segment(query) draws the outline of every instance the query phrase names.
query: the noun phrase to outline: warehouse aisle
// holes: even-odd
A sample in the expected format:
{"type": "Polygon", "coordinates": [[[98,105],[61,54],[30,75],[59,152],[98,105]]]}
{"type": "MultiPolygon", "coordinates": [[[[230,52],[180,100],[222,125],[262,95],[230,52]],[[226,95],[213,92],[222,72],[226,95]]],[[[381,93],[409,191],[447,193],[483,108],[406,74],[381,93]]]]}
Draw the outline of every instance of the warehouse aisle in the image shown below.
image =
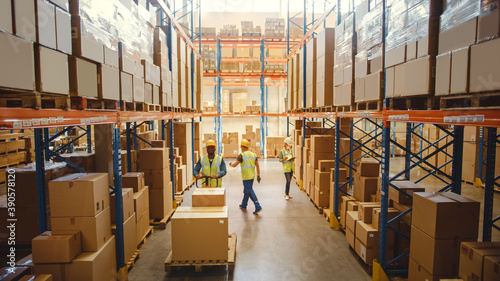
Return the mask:
{"type": "MultiPolygon", "coordinates": [[[[284,177],[280,163],[275,159],[263,159],[261,163],[262,183],[253,185],[263,209],[259,216],[252,215],[253,204],[248,206],[248,212],[241,211],[238,207],[244,193],[239,168],[228,168],[228,173],[224,180],[224,185],[227,189],[227,204],[229,208],[229,232],[238,234],[237,253],[234,273],[229,275],[219,268],[204,268],[202,273],[195,273],[193,269],[183,269],[167,276],[164,270],[164,262],[170,250],[170,223],[164,231],[156,229],[152,237],[141,250],[141,256],[134,268],[129,274],[130,280],[170,280],[333,280],[371,280],[370,276],[355,258],[356,253],[350,250],[343,234],[337,231],[332,231],[322,215],[320,216],[307,197],[293,182],[290,193],[295,197],[289,201],[284,200],[284,177]]],[[[191,203],[190,196],[192,188],[187,194],[182,205],[188,207],[191,203]]],[[[227,165],[234,160],[226,159],[227,165]]]]}

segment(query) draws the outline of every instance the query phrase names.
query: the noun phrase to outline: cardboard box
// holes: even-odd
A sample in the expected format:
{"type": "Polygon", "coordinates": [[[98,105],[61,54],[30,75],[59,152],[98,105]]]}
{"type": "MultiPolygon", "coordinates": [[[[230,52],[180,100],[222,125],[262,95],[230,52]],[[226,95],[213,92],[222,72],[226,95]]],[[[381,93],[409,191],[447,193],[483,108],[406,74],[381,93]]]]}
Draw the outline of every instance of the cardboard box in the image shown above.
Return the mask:
{"type": "Polygon", "coordinates": [[[380,163],[377,161],[365,158],[360,160],[361,161],[359,169],[359,175],[365,177],[378,177],[380,174],[380,163]]]}
{"type": "Polygon", "coordinates": [[[117,274],[116,267],[116,253],[115,236],[111,236],[111,237],[103,246],[103,247],[94,252],[85,252],[81,254],[69,264],[65,265],[65,280],[85,281],[110,280],[114,279],[117,274]]]}
{"type": "Polygon", "coordinates": [[[383,81],[381,72],[377,72],[366,76],[366,77],[364,81],[364,100],[367,101],[377,101],[381,99],[381,95],[383,87],[382,83],[383,81]]]}
{"type": "Polygon", "coordinates": [[[319,161],[322,160],[333,160],[335,157],[334,153],[328,152],[313,153],[311,150],[311,157],[310,162],[315,170],[319,168],[319,161]]]}
{"type": "Polygon", "coordinates": [[[41,92],[69,95],[69,83],[68,60],[68,55],[41,46],[37,46],[36,51],[36,66],[37,86],[37,90],[41,92]]]}
{"type": "Polygon", "coordinates": [[[404,64],[399,64],[401,65],[396,65],[394,69],[394,92],[393,96],[398,97],[404,95],[404,89],[405,73],[405,69],[404,64]]]}
{"type": "Polygon", "coordinates": [[[134,209],[137,216],[137,220],[139,220],[146,210],[149,210],[149,189],[146,185],[146,187],[138,192],[134,193],[134,209]]]}
{"type": "Polygon", "coordinates": [[[362,78],[356,78],[355,81],[355,102],[360,102],[365,101],[365,77],[360,77],[362,78]]]}
{"type": "Polygon", "coordinates": [[[90,174],[70,174],[49,182],[49,196],[51,212],[51,217],[93,217],[97,215],[110,205],[110,201],[108,177],[108,173],[94,173],[90,174]]]}
{"type": "Polygon", "coordinates": [[[385,66],[386,68],[400,64],[405,62],[406,60],[406,45],[405,45],[397,47],[391,50],[386,51],[385,56],[385,66]]]}
{"type": "MultiPolygon", "coordinates": [[[[380,228],[380,218],[381,208],[373,208],[372,213],[372,225],[375,229],[379,230],[380,228]]],[[[388,221],[389,221],[394,218],[400,213],[397,209],[393,208],[388,208],[388,221]]]]}
{"type": "Polygon", "coordinates": [[[54,280],[52,276],[53,275],[47,274],[43,274],[39,275],[26,275],[20,279],[18,280],[21,281],[52,281],[54,280]]]}
{"type": "Polygon", "coordinates": [[[492,281],[499,280],[500,278],[500,272],[498,269],[500,266],[500,256],[486,256],[484,260],[483,279],[485,281],[492,281]]]}
{"type": "Polygon", "coordinates": [[[347,206],[346,215],[347,213],[347,212],[352,211],[358,211],[358,207],[359,201],[355,200],[351,200],[347,202],[347,206]]]}
{"type": "Polygon", "coordinates": [[[69,232],[80,231],[82,240],[82,251],[97,251],[111,238],[111,219],[110,208],[108,207],[94,217],[61,217],[57,218],[51,217],[52,235],[66,234],[69,232]]]}
{"type": "Polygon", "coordinates": [[[133,100],[133,84],[132,79],[133,81],[133,76],[130,74],[124,72],[120,72],[120,99],[124,101],[132,102],[133,100]]]}
{"type": "Polygon", "coordinates": [[[79,231],[71,234],[63,235],[53,235],[49,230],[36,237],[32,241],[32,259],[34,263],[70,263],[75,257],[81,253],[81,234],[79,231]]]}
{"type": "Polygon", "coordinates": [[[333,160],[319,160],[318,163],[319,171],[322,172],[330,172],[332,168],[333,170],[335,167],[335,161],[333,160]]]}
{"type": "Polygon", "coordinates": [[[105,46],[104,47],[104,64],[110,67],[112,67],[116,69],[119,69],[119,55],[118,51],[114,50],[111,49],[105,46]]]}
{"type": "Polygon", "coordinates": [[[360,220],[359,219],[358,215],[358,211],[347,211],[346,214],[346,229],[348,229],[355,234],[356,234],[356,221],[360,220]]]}
{"type": "Polygon", "coordinates": [[[318,170],[314,170],[314,186],[318,188],[320,190],[329,190],[330,188],[330,173],[328,172],[321,172],[318,170]]]}
{"type": "MultiPolygon", "coordinates": [[[[425,188],[409,181],[396,181],[392,182],[392,184],[399,188],[402,192],[403,191],[411,196],[413,196],[414,191],[415,192],[425,192],[425,188]]],[[[390,188],[389,186],[389,199],[399,204],[412,204],[412,198],[408,197],[404,193],[400,192],[391,186],[390,188]]]]}
{"type": "Polygon", "coordinates": [[[315,187],[315,194],[314,199],[315,197],[314,203],[315,201],[316,206],[324,208],[328,208],[329,207],[330,197],[330,190],[328,189],[320,189],[317,187],[315,187]]]}
{"type": "Polygon", "coordinates": [[[361,258],[365,263],[371,265],[374,259],[379,259],[379,231],[375,229],[370,225],[358,220],[356,223],[356,234],[355,251],[361,258]]]}
{"type": "Polygon", "coordinates": [[[103,45],[99,43],[89,36],[88,32],[88,28],[96,28],[92,24],[83,18],[79,16],[75,16],[73,15],[71,19],[72,33],[72,44],[73,48],[72,53],[77,56],[85,58],[97,63],[104,63],[104,52],[103,45]]]}
{"type": "Polygon", "coordinates": [[[464,242],[461,244],[460,255],[460,260],[459,275],[461,279],[468,280],[485,280],[483,277],[483,267],[486,256],[495,256],[500,257],[500,242],[464,242]]]}
{"type": "Polygon", "coordinates": [[[55,264],[35,264],[34,269],[34,273],[38,275],[46,274],[47,275],[52,275],[52,280],[55,281],[62,281],[66,280],[64,279],[65,269],[64,271],[65,264],[59,263],[55,264]]]}
{"type": "Polygon", "coordinates": [[[373,209],[378,208],[380,208],[380,203],[368,202],[359,202],[358,205],[358,218],[363,222],[367,224],[371,224],[372,222],[372,215],[373,209]]]}
{"type": "Polygon", "coordinates": [[[317,135],[312,135],[311,138],[311,151],[314,153],[325,153],[329,152],[330,153],[334,153],[334,150],[335,146],[333,145],[335,142],[335,137],[333,136],[317,135]]]}
{"type": "MultiPolygon", "coordinates": [[[[140,171],[144,173],[144,177],[145,185],[150,187],[148,188],[153,189],[162,189],[167,188],[167,186],[171,183],[170,172],[170,167],[169,167],[162,169],[143,169],[141,165],[140,171]]],[[[181,157],[176,158],[181,160],[181,157]]]]}
{"type": "MultiPolygon", "coordinates": [[[[122,188],[122,193],[123,215],[123,221],[125,221],[129,219],[135,212],[134,203],[134,198],[133,189],[131,188],[122,188]]],[[[112,194],[111,197],[110,205],[111,213],[111,221],[112,223],[116,223],[116,217],[115,194],[112,194]]]]}
{"type": "Polygon", "coordinates": [[[198,188],[193,191],[192,197],[192,207],[215,207],[226,206],[226,193],[225,188],[198,188]]]}
{"type": "Polygon", "coordinates": [[[461,48],[466,47],[473,45],[476,41],[477,29],[477,17],[474,18],[458,25],[443,32],[440,32],[439,37],[439,47],[438,54],[441,54],[453,51],[461,48]]]}
{"type": "Polygon", "coordinates": [[[350,246],[354,249],[355,249],[356,239],[354,232],[349,229],[346,228],[345,233],[346,240],[347,240],[350,246]]]}
{"type": "Polygon", "coordinates": [[[100,81],[99,94],[100,98],[110,100],[120,100],[120,75],[119,70],[105,65],[100,65],[100,81]]]}
{"type": "MultiPolygon", "coordinates": [[[[124,221],[123,225],[124,245],[124,250],[125,262],[131,259],[133,255],[137,252],[137,229],[136,214],[134,213],[131,217],[124,221]]],[[[112,225],[112,234],[116,236],[116,225],[112,225]]]]}
{"type": "Polygon", "coordinates": [[[186,179],[187,181],[187,172],[186,165],[182,165],[177,168],[177,177],[175,182],[176,184],[176,192],[182,192],[187,186],[186,179]]]}
{"type": "Polygon", "coordinates": [[[436,60],[436,78],[435,95],[448,95],[450,92],[451,67],[451,53],[445,53],[438,56],[436,60]]]}
{"type": "Polygon", "coordinates": [[[390,68],[386,68],[386,73],[385,71],[386,79],[386,96],[389,97],[394,97],[395,95],[395,68],[393,67],[388,67],[390,68]]]}
{"type": "Polygon", "coordinates": [[[143,240],[147,234],[149,230],[150,226],[149,224],[150,222],[149,208],[148,208],[140,215],[138,216],[141,218],[136,218],[136,225],[137,235],[136,233],[137,238],[136,245],[138,245],[143,242],[143,240]]]}
{"type": "Polygon", "coordinates": [[[144,102],[145,100],[145,88],[144,79],[135,75],[133,77],[133,101],[136,102],[144,102]]]}
{"type": "Polygon", "coordinates": [[[469,89],[469,46],[452,52],[451,72],[450,91],[451,94],[455,94],[468,93],[469,89]]]}
{"type": "Polygon", "coordinates": [[[431,70],[435,67],[435,60],[428,56],[411,61],[404,64],[403,96],[408,96],[428,94],[434,90],[433,79],[431,70]]]}
{"type": "Polygon", "coordinates": [[[98,97],[98,77],[97,64],[78,58],[74,56],[69,56],[69,62],[70,94],[75,96],[98,97]]]}
{"type": "Polygon", "coordinates": [[[173,201],[172,194],[173,190],[171,181],[166,188],[162,189],[149,189],[149,209],[150,217],[156,219],[163,219],[169,215],[173,208],[173,201]]]}
{"type": "Polygon", "coordinates": [[[362,176],[356,181],[355,179],[354,192],[354,197],[361,202],[369,202],[370,200],[370,195],[376,193],[378,186],[379,178],[377,177],[366,177],[362,176]]]}
{"type": "Polygon", "coordinates": [[[143,172],[130,172],[123,175],[122,176],[122,188],[133,188],[133,192],[138,192],[143,189],[145,185],[144,174],[143,172]]]}
{"type": "Polygon", "coordinates": [[[419,281],[423,280],[430,281],[451,280],[456,280],[454,279],[447,279],[449,278],[453,278],[456,276],[452,275],[434,275],[427,270],[410,257],[409,262],[408,281],[419,281]]]}
{"type": "Polygon", "coordinates": [[[4,31],[8,33],[13,33],[13,30],[12,3],[11,1],[2,1],[0,4],[0,12],[1,10],[0,19],[0,30],[4,31]]]}
{"type": "MultiPolygon", "coordinates": [[[[35,90],[35,65],[33,43],[6,33],[0,32],[0,48],[3,52],[0,52],[0,59],[2,62],[0,69],[2,75],[0,75],[0,86],[10,88],[29,90],[35,90]],[[17,67],[12,67],[14,65],[17,67]]],[[[20,3],[25,1],[16,1],[20,3]]]]}
{"type": "Polygon", "coordinates": [[[500,81],[500,56],[496,56],[496,52],[500,46],[500,38],[492,40],[475,45],[471,47],[470,72],[470,92],[481,92],[499,90],[500,88],[500,83],[494,83],[494,81],[500,81]]]}
{"type": "MultiPolygon", "coordinates": [[[[172,217],[171,221],[172,237],[172,260],[176,261],[193,260],[227,260],[228,256],[228,208],[225,206],[216,212],[207,212],[203,211],[204,207],[192,208],[190,212],[183,212],[176,211],[172,217]],[[200,237],[199,233],[205,234],[200,237]]],[[[180,206],[177,210],[182,209],[180,206]]]]}
{"type": "Polygon", "coordinates": [[[417,228],[412,225],[410,245],[410,257],[428,271],[434,275],[457,275],[459,266],[460,248],[460,243],[464,240],[460,239],[434,239],[417,228]]]}
{"type": "Polygon", "coordinates": [[[415,42],[407,43],[406,48],[406,57],[407,61],[409,61],[413,60],[417,58],[417,41],[413,41],[415,42]]]}
{"type": "Polygon", "coordinates": [[[472,200],[450,192],[442,193],[434,193],[418,192],[414,194],[413,202],[412,221],[413,225],[424,232],[431,237],[437,239],[468,238],[473,239],[477,239],[478,234],[479,214],[479,202],[472,200]]]}
{"type": "Polygon", "coordinates": [[[169,168],[170,161],[169,156],[166,149],[160,148],[144,148],[139,151],[139,164],[141,169],[164,169],[169,168]]]}

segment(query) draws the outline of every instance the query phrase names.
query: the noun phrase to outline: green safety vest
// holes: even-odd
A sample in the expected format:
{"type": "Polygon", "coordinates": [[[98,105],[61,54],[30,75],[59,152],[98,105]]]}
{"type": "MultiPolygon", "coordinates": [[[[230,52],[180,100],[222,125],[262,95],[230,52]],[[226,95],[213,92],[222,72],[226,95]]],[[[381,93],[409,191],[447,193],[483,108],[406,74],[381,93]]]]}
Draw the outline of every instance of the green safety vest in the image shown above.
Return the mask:
{"type": "MultiPolygon", "coordinates": [[[[294,162],[292,161],[287,161],[289,160],[282,162],[284,173],[291,172],[294,170],[294,162]]],[[[286,159],[288,156],[292,156],[293,158],[293,151],[292,149],[288,150],[285,148],[280,151],[280,157],[281,155],[282,159],[286,159]]]]}
{"type": "Polygon", "coordinates": [[[255,153],[252,152],[247,150],[248,151],[243,152],[242,154],[243,158],[243,162],[241,164],[241,168],[242,180],[251,180],[255,178],[255,165],[257,157],[255,153]]]}
{"type": "MultiPolygon", "coordinates": [[[[221,156],[215,155],[211,165],[207,155],[204,155],[201,162],[203,170],[203,174],[209,176],[214,175],[218,175],[220,171],[221,160],[221,156]]],[[[218,187],[222,187],[222,181],[221,177],[216,179],[210,179],[208,183],[204,182],[207,186],[218,187]]]]}

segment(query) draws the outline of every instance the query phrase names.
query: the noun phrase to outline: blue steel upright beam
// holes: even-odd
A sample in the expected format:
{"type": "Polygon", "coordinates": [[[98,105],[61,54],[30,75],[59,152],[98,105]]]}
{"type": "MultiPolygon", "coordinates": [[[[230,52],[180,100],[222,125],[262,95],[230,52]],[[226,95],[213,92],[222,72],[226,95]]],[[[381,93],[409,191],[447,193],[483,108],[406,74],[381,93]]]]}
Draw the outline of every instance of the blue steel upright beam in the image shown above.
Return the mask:
{"type": "MultiPolygon", "coordinates": [[[[168,124],[168,134],[170,142],[169,156],[170,158],[170,173],[172,184],[173,201],[176,202],[175,199],[175,192],[176,188],[175,173],[176,173],[175,169],[174,148],[174,126],[173,119],[169,119],[168,124]]],[[[173,207],[176,207],[175,203],[173,207]]]]}
{"type": "Polygon", "coordinates": [[[483,172],[484,156],[484,127],[480,127],[479,134],[479,158],[478,173],[478,177],[482,182],[483,180],[483,172]]]}
{"type": "Polygon", "coordinates": [[[132,168],[131,145],[131,138],[130,140],[131,135],[130,122],[127,122],[126,125],[126,141],[127,159],[127,172],[132,172],[132,168]]]}
{"type": "Polygon", "coordinates": [[[216,99],[217,109],[218,116],[216,118],[217,120],[216,124],[217,124],[216,132],[217,136],[217,150],[221,155],[222,151],[222,126],[221,121],[222,123],[222,118],[220,114],[222,110],[221,109],[222,81],[220,74],[221,56],[221,46],[220,39],[217,39],[217,50],[216,54],[217,58],[217,95],[216,99]]]}
{"type": "Polygon", "coordinates": [[[87,141],[87,153],[92,153],[92,136],[91,138],[92,132],[92,127],[91,125],[87,125],[86,133],[87,141]]]}
{"type": "Polygon", "coordinates": [[[381,190],[381,205],[380,224],[380,228],[379,257],[379,261],[383,269],[385,270],[387,266],[387,246],[388,217],[389,191],[389,183],[390,147],[390,123],[385,121],[384,122],[384,126],[382,134],[382,156],[381,169],[382,173],[381,190]]]}
{"type": "MultiPolygon", "coordinates": [[[[287,41],[287,53],[286,51],[287,58],[288,58],[290,51],[290,22],[289,3],[291,1],[287,0],[287,37],[286,35],[287,41]]],[[[291,136],[290,135],[289,130],[289,117],[287,114],[287,137],[291,136]]],[[[287,84],[289,83],[290,79],[290,71],[288,68],[288,61],[287,64],[287,84]]],[[[290,93],[288,93],[288,86],[287,89],[287,96],[286,94],[287,102],[287,107],[285,111],[286,113],[288,110],[289,97],[290,93]]]]}
{"type": "Polygon", "coordinates": [[[412,151],[412,138],[413,124],[411,123],[407,123],[406,126],[406,143],[405,162],[405,178],[406,180],[410,180],[410,171],[409,167],[411,166],[411,153],[407,153],[412,151]]]}
{"type": "Polygon", "coordinates": [[[493,220],[494,189],[495,183],[495,168],[496,146],[497,141],[498,137],[497,132],[497,128],[489,127],[488,129],[487,144],[486,167],[485,184],[483,223],[483,242],[491,241],[492,231],[494,226],[498,231],[500,229],[493,224],[497,219],[493,220]]]}
{"type": "Polygon", "coordinates": [[[340,158],[340,122],[341,124],[340,118],[336,118],[335,121],[335,159],[334,180],[334,214],[338,221],[340,216],[339,211],[339,187],[340,183],[339,180],[340,158]]]}
{"type": "Polygon", "coordinates": [[[453,151],[452,174],[452,186],[451,191],[458,194],[461,194],[462,176],[463,149],[463,140],[464,126],[459,126],[454,126],[454,130],[453,137],[454,135],[453,146],[453,151]]]}
{"type": "Polygon", "coordinates": [[[44,157],[45,155],[45,161],[50,161],[50,154],[48,152],[50,144],[50,137],[49,128],[44,128],[43,131],[44,141],[47,145],[43,147],[45,151],[44,157]]]}
{"type": "MultiPolygon", "coordinates": [[[[194,99],[194,81],[195,77],[194,72],[194,50],[191,49],[191,104],[193,109],[195,108],[194,99]]],[[[192,143],[192,164],[193,168],[195,164],[195,131],[195,126],[194,117],[192,117],[191,121],[192,127],[191,125],[192,137],[191,139],[192,143]]],[[[194,0],[191,0],[191,26],[190,24],[191,32],[191,41],[194,42],[194,0]]],[[[191,178],[191,175],[188,175],[188,178],[191,178]]],[[[200,47],[201,49],[201,45],[200,43],[200,47]]]]}
{"type": "Polygon", "coordinates": [[[43,129],[34,129],[35,151],[36,179],[36,183],[38,206],[38,228],[40,234],[47,230],[47,215],[46,196],[45,175],[45,171],[44,150],[43,129]]]}
{"type": "MultiPolygon", "coordinates": [[[[266,88],[266,113],[268,113],[269,109],[269,90],[267,85],[265,86],[266,88]]],[[[266,115],[265,120],[266,137],[268,137],[268,115],[267,117],[266,115]]]]}
{"type": "Polygon", "coordinates": [[[118,269],[125,267],[124,243],[123,224],[124,220],[123,213],[122,184],[121,170],[120,161],[121,156],[120,149],[121,148],[120,141],[120,126],[116,123],[113,129],[113,160],[114,181],[115,203],[116,225],[116,256],[118,269]]]}
{"type": "MultiPolygon", "coordinates": [[[[265,107],[263,106],[268,106],[264,104],[265,100],[264,97],[265,91],[264,87],[265,83],[264,77],[265,65],[265,39],[261,39],[260,54],[260,60],[262,68],[261,70],[262,72],[260,79],[260,95],[261,109],[261,113],[264,113],[265,107]]],[[[264,127],[265,118],[261,114],[260,118],[260,122],[261,142],[261,151],[262,155],[265,155],[266,148],[265,139],[266,135],[267,137],[267,131],[264,127]]],[[[267,123],[266,126],[267,128],[267,123]]]]}

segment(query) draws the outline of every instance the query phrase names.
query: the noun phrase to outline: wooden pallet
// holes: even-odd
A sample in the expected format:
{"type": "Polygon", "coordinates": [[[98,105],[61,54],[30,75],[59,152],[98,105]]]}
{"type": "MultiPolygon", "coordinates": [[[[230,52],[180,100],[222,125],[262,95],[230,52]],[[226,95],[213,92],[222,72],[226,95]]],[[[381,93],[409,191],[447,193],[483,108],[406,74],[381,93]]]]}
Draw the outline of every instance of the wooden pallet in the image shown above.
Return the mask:
{"type": "Polygon", "coordinates": [[[119,108],[119,101],[115,100],[108,100],[91,97],[86,97],[72,96],[71,99],[71,107],[72,109],[83,110],[87,109],[98,110],[118,110],[119,108]]]}
{"type": "Polygon", "coordinates": [[[335,107],[333,106],[322,106],[324,107],[320,107],[320,112],[335,112],[335,107]]]}
{"type": "Polygon", "coordinates": [[[137,249],[143,248],[141,247],[144,245],[154,232],[154,227],[152,226],[151,225],[148,229],[148,230],[145,234],[141,240],[142,241],[138,244],[137,249]]]}
{"type": "Polygon", "coordinates": [[[355,105],[355,111],[381,111],[383,108],[383,101],[364,101],[362,102],[357,102],[355,105]]]}
{"type": "Polygon", "coordinates": [[[399,97],[389,98],[389,109],[394,110],[425,110],[438,109],[439,105],[439,98],[432,96],[427,95],[423,96],[399,97]]]}
{"type": "Polygon", "coordinates": [[[120,109],[123,111],[129,111],[140,112],[144,111],[145,107],[144,103],[142,102],[134,102],[124,101],[120,101],[120,109]]]}
{"type": "Polygon", "coordinates": [[[478,94],[456,95],[452,95],[440,97],[440,109],[466,109],[500,109],[500,93],[476,93],[478,94]]]}
{"type": "Polygon", "coordinates": [[[313,198],[309,198],[314,207],[316,207],[316,210],[317,208],[319,214],[323,214],[323,209],[322,207],[318,207],[312,199],[313,198]]]}
{"type": "Polygon", "coordinates": [[[145,103],[145,110],[143,111],[148,112],[161,112],[161,106],[157,104],[153,104],[145,103]]]}
{"type": "Polygon", "coordinates": [[[230,272],[234,271],[236,253],[237,237],[235,233],[228,235],[228,260],[207,260],[193,261],[195,260],[189,261],[172,261],[172,250],[165,261],[165,271],[169,273],[178,267],[194,267],[196,272],[202,272],[203,266],[227,266],[227,270],[230,272]]]}
{"type": "Polygon", "coordinates": [[[137,250],[132,256],[128,262],[126,263],[126,267],[129,272],[134,268],[136,262],[139,260],[140,256],[140,250],[137,250]]]}
{"type": "Polygon", "coordinates": [[[175,195],[175,198],[177,206],[180,206],[182,204],[183,200],[183,195],[175,195]]]}
{"type": "Polygon", "coordinates": [[[336,106],[336,111],[339,112],[348,112],[352,111],[352,106],[348,105],[343,105],[345,106],[336,106]]]}
{"type": "Polygon", "coordinates": [[[328,222],[330,221],[330,216],[332,212],[329,210],[331,209],[325,208],[323,210],[323,215],[328,222]]]}
{"type": "Polygon", "coordinates": [[[171,218],[175,211],[175,209],[172,209],[166,217],[162,219],[150,219],[150,225],[154,227],[156,227],[160,229],[166,229],[166,226],[168,222],[171,218]]]}
{"type": "Polygon", "coordinates": [[[46,109],[67,109],[71,108],[71,104],[70,97],[66,95],[51,94],[35,92],[17,92],[0,90],[0,107],[16,107],[23,108],[46,109]]]}

